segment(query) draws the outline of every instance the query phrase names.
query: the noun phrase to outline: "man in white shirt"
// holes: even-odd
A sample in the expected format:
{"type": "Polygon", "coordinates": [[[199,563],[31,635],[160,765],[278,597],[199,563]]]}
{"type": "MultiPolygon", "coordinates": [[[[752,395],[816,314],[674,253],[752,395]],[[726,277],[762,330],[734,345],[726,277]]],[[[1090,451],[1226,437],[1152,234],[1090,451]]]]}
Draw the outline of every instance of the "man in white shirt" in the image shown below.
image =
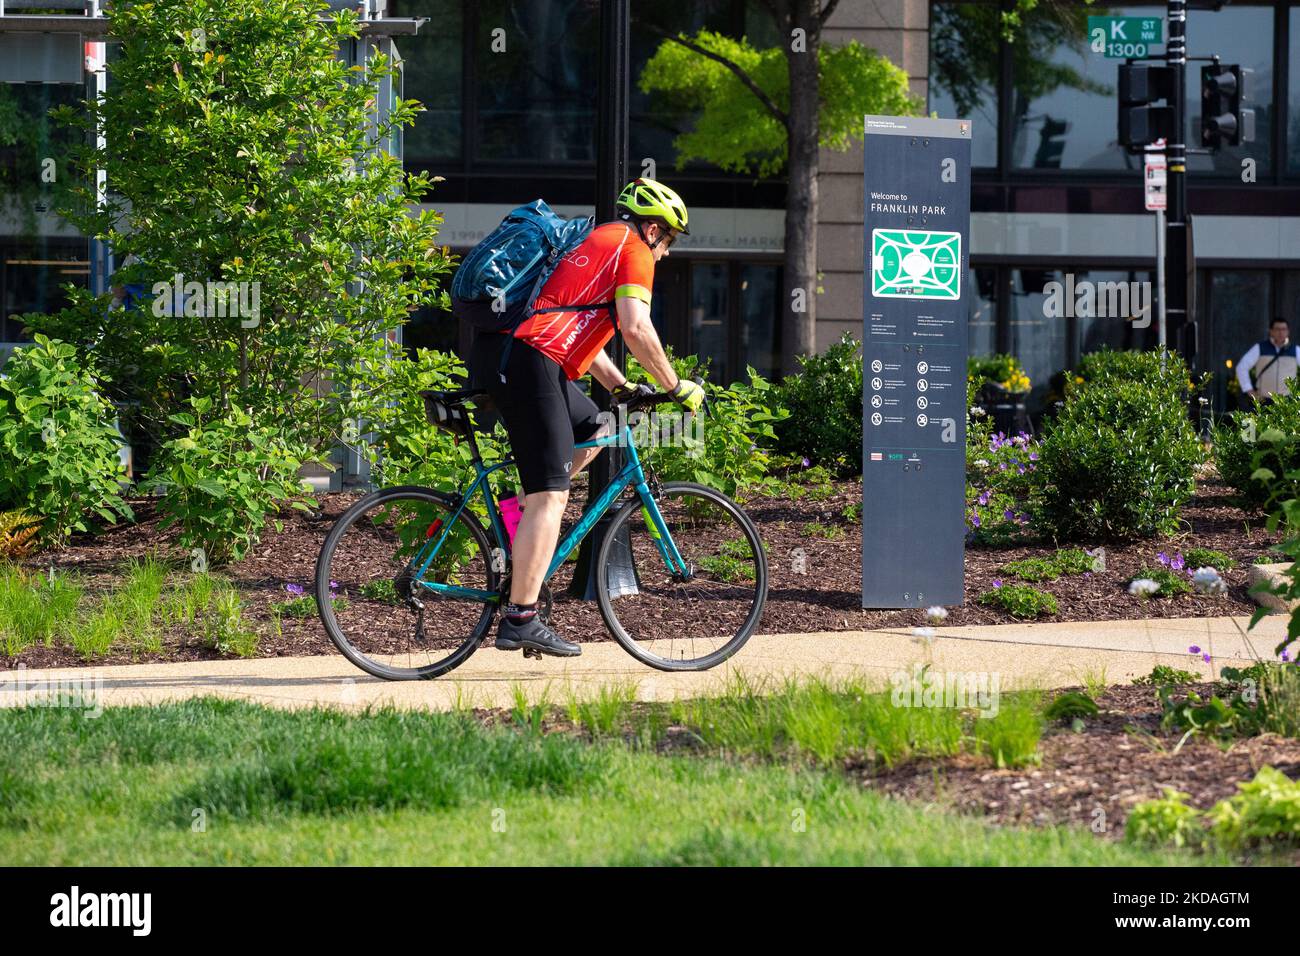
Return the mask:
{"type": "Polygon", "coordinates": [[[1269,401],[1273,395],[1290,395],[1289,383],[1296,376],[1300,358],[1296,345],[1289,342],[1289,324],[1285,318],[1277,317],[1271,321],[1268,338],[1255,344],[1241,357],[1236,366],[1237,378],[1243,394],[1258,402],[1269,401]]]}

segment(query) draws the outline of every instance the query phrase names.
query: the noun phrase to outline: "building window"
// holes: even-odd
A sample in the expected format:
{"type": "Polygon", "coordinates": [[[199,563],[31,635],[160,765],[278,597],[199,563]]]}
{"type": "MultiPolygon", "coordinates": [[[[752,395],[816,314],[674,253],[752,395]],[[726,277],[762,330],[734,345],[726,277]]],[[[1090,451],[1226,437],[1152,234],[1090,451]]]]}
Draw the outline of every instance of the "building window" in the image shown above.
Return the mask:
{"type": "Polygon", "coordinates": [[[425,109],[404,132],[406,161],[418,166],[437,160],[458,159],[462,153],[462,111],[463,103],[462,78],[464,22],[462,0],[402,0],[393,11],[393,16],[430,18],[417,35],[399,39],[399,47],[404,60],[404,97],[420,101],[425,109]]]}
{"type": "Polygon", "coordinates": [[[709,361],[709,379],[717,383],[729,383],[732,379],[732,370],[729,363],[728,333],[731,301],[727,263],[711,262],[692,262],[689,318],[690,350],[702,359],[709,361]]]}
{"type": "Polygon", "coordinates": [[[1300,174],[1300,6],[1293,6],[1289,12],[1289,55],[1288,108],[1289,116],[1286,126],[1288,134],[1288,171],[1293,174],[1300,174]]]}
{"type": "MultiPolygon", "coordinates": [[[[1257,177],[1271,171],[1272,120],[1274,111],[1273,42],[1274,9],[1270,6],[1246,6],[1233,4],[1220,10],[1191,10],[1188,15],[1187,38],[1189,54],[1202,56],[1219,55],[1223,63],[1240,65],[1253,71],[1247,80],[1245,105],[1256,111],[1256,130],[1254,142],[1236,147],[1222,147],[1211,155],[1189,154],[1188,173],[1211,173],[1241,179],[1244,159],[1254,159],[1257,177]]],[[[1186,81],[1189,145],[1199,146],[1201,125],[1201,67],[1208,65],[1194,61],[1187,64],[1186,81]]]]}
{"type": "Polygon", "coordinates": [[[935,4],[931,11],[929,77],[929,110],[944,118],[972,119],[972,164],[977,167],[996,167],[998,157],[998,113],[1000,12],[996,5],[987,3],[935,4]]]}
{"type": "Polygon", "coordinates": [[[542,4],[518,0],[485,0],[479,4],[475,55],[478,108],[475,117],[478,159],[496,161],[527,161],[541,163],[594,162],[594,128],[599,46],[598,21],[593,5],[582,0],[555,0],[542,4]]]}
{"type": "Polygon", "coordinates": [[[979,267],[970,270],[967,287],[970,291],[967,300],[970,304],[970,312],[968,318],[968,349],[971,356],[975,357],[991,355],[997,353],[997,291],[998,269],[994,267],[979,267]]]}
{"type": "MultiPolygon", "coordinates": [[[[1010,44],[1014,82],[1010,103],[1012,128],[1011,166],[1025,169],[1141,170],[1142,158],[1129,156],[1117,145],[1116,62],[1093,52],[1088,44],[1087,19],[1094,9],[1085,5],[1042,5],[1026,16],[1014,43],[1010,44]]],[[[1163,7],[1123,7],[1106,10],[1114,15],[1163,17],[1163,7]]]]}
{"type": "Polygon", "coordinates": [[[1209,277],[1209,355],[1205,357],[1206,367],[1214,372],[1213,392],[1215,412],[1232,411],[1236,405],[1235,392],[1230,386],[1236,363],[1251,345],[1267,337],[1269,321],[1273,313],[1271,298],[1271,273],[1265,270],[1213,270],[1209,277]]]}

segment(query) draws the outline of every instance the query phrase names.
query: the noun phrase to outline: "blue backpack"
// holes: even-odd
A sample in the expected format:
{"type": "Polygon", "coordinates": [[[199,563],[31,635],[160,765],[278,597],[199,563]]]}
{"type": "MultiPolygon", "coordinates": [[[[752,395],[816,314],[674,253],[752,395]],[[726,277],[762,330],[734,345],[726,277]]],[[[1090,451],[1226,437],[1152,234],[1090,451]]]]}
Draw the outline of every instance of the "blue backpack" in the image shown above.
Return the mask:
{"type": "MultiPolygon", "coordinates": [[[[532,304],[561,259],[588,237],[594,226],[594,217],[569,220],[553,212],[545,201],[539,199],[511,211],[496,228],[467,254],[455,276],[451,288],[453,315],[482,332],[506,332],[512,330],[533,314],[532,304]]],[[[561,306],[537,311],[568,311],[578,309],[611,308],[612,302],[561,306]]]]}

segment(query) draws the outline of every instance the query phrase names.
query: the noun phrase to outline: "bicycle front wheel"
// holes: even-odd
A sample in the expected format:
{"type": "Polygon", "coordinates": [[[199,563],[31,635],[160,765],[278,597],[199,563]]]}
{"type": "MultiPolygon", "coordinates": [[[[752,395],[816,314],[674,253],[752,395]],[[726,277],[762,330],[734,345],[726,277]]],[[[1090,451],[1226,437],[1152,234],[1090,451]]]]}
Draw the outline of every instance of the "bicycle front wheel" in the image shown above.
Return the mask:
{"type": "Polygon", "coordinates": [[[316,597],[321,619],[329,638],[354,665],[375,676],[390,680],[430,679],[452,670],[474,652],[490,628],[496,611],[503,554],[493,566],[493,551],[483,527],[467,509],[451,520],[456,499],[428,489],[406,486],[379,491],[362,498],[339,518],[325,540],[316,568],[316,597]]]}
{"type": "Polygon", "coordinates": [[[615,639],[636,659],[658,669],[676,671],[706,670],[726,660],[742,647],[759,623],[768,590],[767,559],[755,525],[742,509],[721,492],[693,483],[666,483],[656,498],[668,535],[659,530],[638,498],[625,503],[612,519],[597,556],[597,597],[602,616],[615,639]]]}

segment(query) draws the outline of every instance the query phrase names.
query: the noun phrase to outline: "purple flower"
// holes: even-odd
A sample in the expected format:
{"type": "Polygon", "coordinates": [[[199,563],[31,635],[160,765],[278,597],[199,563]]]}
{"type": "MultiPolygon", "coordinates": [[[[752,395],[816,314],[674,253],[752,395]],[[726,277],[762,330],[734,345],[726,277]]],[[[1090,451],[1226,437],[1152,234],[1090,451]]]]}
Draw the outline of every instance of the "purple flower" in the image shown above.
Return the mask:
{"type": "Polygon", "coordinates": [[[1017,470],[1020,475],[1026,474],[1026,468],[1023,466],[1018,466],[1017,470]]]}
{"type": "Polygon", "coordinates": [[[993,584],[993,588],[1000,588],[1003,586],[1003,582],[999,579],[994,579],[993,584]]]}
{"type": "Polygon", "coordinates": [[[985,489],[978,498],[978,503],[981,505],[987,505],[989,498],[989,491],[985,489]]]}
{"type": "Polygon", "coordinates": [[[1180,551],[1169,562],[1170,567],[1175,571],[1184,569],[1185,561],[1183,556],[1180,551]]]}
{"type": "Polygon", "coordinates": [[[999,464],[999,470],[1002,471],[1006,471],[1007,469],[1007,464],[1004,462],[999,464]]]}
{"type": "Polygon", "coordinates": [[[1037,452],[1030,452],[1029,457],[1030,461],[1037,461],[1039,457],[1037,452]]]}
{"type": "Polygon", "coordinates": [[[801,459],[802,467],[806,468],[810,466],[810,460],[805,457],[801,459]]]}
{"type": "Polygon", "coordinates": [[[1087,579],[1091,578],[1093,572],[1089,571],[1088,572],[1084,572],[1083,576],[1086,580],[1087,579]]]}
{"type": "Polygon", "coordinates": [[[286,583],[284,586],[287,592],[295,596],[301,596],[305,593],[303,587],[299,585],[290,583],[286,583]]]}
{"type": "Polygon", "coordinates": [[[972,515],[971,522],[974,528],[979,528],[981,525],[981,520],[978,514],[972,515]]]}
{"type": "Polygon", "coordinates": [[[1004,519],[1007,521],[1013,521],[1015,518],[1015,512],[1011,509],[1006,509],[1004,512],[1004,519]]]}
{"type": "Polygon", "coordinates": [[[1203,661],[1208,664],[1211,663],[1211,657],[1209,653],[1204,653],[1202,656],[1203,661]]]}
{"type": "Polygon", "coordinates": [[[1280,658],[1283,662],[1289,661],[1289,654],[1288,650],[1284,649],[1281,653],[1280,658]]]}
{"type": "Polygon", "coordinates": [[[1201,653],[1201,649],[1197,645],[1193,645],[1189,647],[1188,652],[1191,654],[1197,654],[1201,653]]]}
{"type": "Polygon", "coordinates": [[[1157,558],[1160,563],[1165,566],[1169,566],[1170,562],[1170,557],[1163,551],[1158,553],[1157,558]]]}

